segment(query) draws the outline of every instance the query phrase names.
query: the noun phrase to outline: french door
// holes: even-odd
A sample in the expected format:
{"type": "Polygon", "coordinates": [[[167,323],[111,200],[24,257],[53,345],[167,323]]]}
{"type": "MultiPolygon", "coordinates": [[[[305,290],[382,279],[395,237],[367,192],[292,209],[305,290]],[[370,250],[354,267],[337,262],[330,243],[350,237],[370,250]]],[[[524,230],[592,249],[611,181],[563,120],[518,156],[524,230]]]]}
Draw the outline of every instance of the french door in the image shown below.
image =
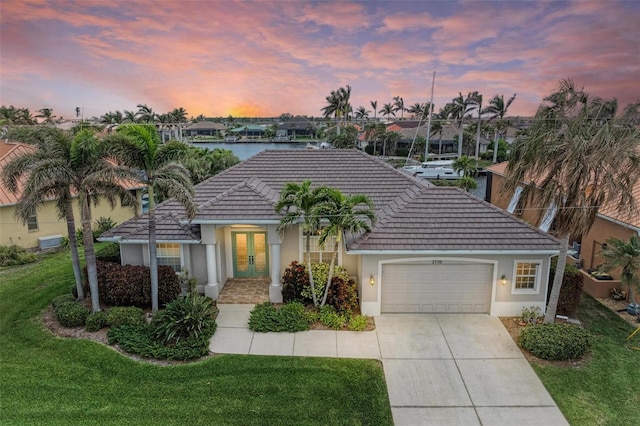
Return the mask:
{"type": "Polygon", "coordinates": [[[247,277],[265,276],[268,275],[268,256],[266,232],[232,232],[233,258],[234,277],[240,278],[247,277]]]}

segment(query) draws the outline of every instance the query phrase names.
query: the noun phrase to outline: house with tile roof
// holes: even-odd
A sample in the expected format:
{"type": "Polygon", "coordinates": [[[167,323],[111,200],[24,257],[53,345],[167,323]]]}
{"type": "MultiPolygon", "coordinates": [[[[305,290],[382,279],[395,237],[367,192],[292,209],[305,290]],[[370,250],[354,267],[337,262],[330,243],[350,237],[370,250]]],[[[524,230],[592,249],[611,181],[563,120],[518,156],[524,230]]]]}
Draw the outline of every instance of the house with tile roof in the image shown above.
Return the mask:
{"type": "MultiPolygon", "coordinates": [[[[282,300],[280,279],[284,270],[293,260],[302,260],[304,235],[301,226],[294,226],[282,234],[276,230],[282,216],[273,209],[285,183],[311,180],[313,185],[334,187],[346,194],[365,194],[372,200],[378,217],[370,232],[360,235],[346,235],[342,242],[337,261],[357,280],[362,314],[377,315],[383,312],[475,312],[496,315],[518,315],[523,307],[538,306],[544,310],[546,297],[550,258],[560,252],[557,240],[512,215],[457,188],[435,187],[358,150],[268,150],[260,153],[196,186],[197,215],[191,220],[187,219],[183,208],[174,200],[167,200],[158,206],[157,242],[178,270],[188,269],[190,275],[197,279],[200,291],[216,300],[230,277],[268,277],[270,298],[274,303],[282,300]]],[[[147,217],[142,216],[127,221],[104,235],[102,239],[120,243],[123,263],[145,265],[149,264],[147,217]]],[[[312,257],[319,261],[328,260],[333,243],[320,248],[316,237],[312,236],[312,257]]]]}
{"type": "MultiPolygon", "coordinates": [[[[616,279],[612,280],[597,280],[584,271],[595,269],[604,262],[599,253],[609,238],[617,238],[628,242],[633,235],[640,235],[640,215],[626,213],[616,205],[609,203],[599,207],[594,223],[585,235],[575,235],[568,262],[581,266],[585,280],[585,291],[596,297],[608,297],[610,289],[614,287],[620,288],[620,281],[616,279]]],[[[507,161],[487,167],[487,191],[485,200],[521,218],[525,221],[546,231],[553,232],[553,222],[555,210],[549,206],[537,206],[528,204],[528,200],[520,199],[521,187],[525,185],[536,185],[535,181],[524,182],[512,193],[503,192],[503,186],[506,173],[507,161]]],[[[635,184],[632,191],[636,203],[640,206],[640,179],[635,184]]],[[[619,277],[619,271],[612,271],[613,278],[619,277]]]]}
{"type": "MultiPolygon", "coordinates": [[[[16,245],[26,248],[47,248],[58,245],[62,237],[67,235],[66,221],[59,218],[56,209],[56,199],[48,200],[36,210],[25,225],[15,217],[15,208],[21,196],[21,186],[16,194],[7,190],[4,186],[0,186],[0,245],[16,245]]],[[[91,208],[94,219],[101,217],[110,218],[117,223],[121,223],[133,217],[135,213],[129,207],[123,206],[119,203],[113,210],[108,202],[104,201],[91,208]]],[[[30,145],[16,142],[0,141],[0,174],[7,163],[18,156],[34,151],[36,148],[30,145]]],[[[80,214],[77,205],[74,201],[73,205],[78,227],[80,227],[80,214]]],[[[140,194],[141,190],[140,185],[130,185],[130,191],[136,191],[140,194]]]]}

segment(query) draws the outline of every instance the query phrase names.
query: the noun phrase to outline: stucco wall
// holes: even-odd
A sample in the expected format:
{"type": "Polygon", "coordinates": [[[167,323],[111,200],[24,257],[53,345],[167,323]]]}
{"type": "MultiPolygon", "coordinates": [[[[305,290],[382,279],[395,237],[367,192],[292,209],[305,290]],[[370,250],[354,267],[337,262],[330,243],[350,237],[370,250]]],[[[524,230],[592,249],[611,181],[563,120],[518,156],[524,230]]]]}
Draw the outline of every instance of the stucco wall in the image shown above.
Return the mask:
{"type": "Polygon", "coordinates": [[[144,265],[143,254],[143,245],[139,244],[120,244],[121,261],[123,265],[144,265]]]}
{"type": "MultiPolygon", "coordinates": [[[[633,230],[599,217],[597,217],[589,232],[582,238],[580,257],[584,261],[583,266],[586,269],[593,268],[601,264],[603,261],[598,252],[601,248],[601,244],[606,242],[608,238],[617,238],[625,241],[629,241],[631,237],[636,234],[633,230]]],[[[619,271],[611,271],[614,277],[619,278],[619,271]]]]}
{"type": "MultiPolygon", "coordinates": [[[[50,201],[43,204],[37,211],[38,230],[32,231],[28,230],[27,225],[23,225],[19,220],[14,217],[15,206],[4,206],[0,207],[0,245],[9,245],[14,244],[26,248],[33,248],[38,247],[38,238],[54,235],[68,236],[66,220],[59,219],[55,207],[55,201],[50,201]]],[[[92,206],[92,213],[94,225],[96,220],[101,217],[109,217],[118,224],[119,224],[133,217],[135,212],[129,207],[121,207],[119,200],[116,207],[112,209],[108,202],[102,201],[96,207],[92,206]]],[[[76,230],[81,228],[81,222],[77,199],[74,199],[73,206],[76,225],[76,230]]]]}
{"type": "MultiPolygon", "coordinates": [[[[490,203],[506,211],[507,208],[514,193],[513,191],[506,192],[502,192],[504,177],[494,173],[491,180],[491,198],[490,203]]],[[[544,209],[533,208],[532,204],[529,200],[521,199],[518,205],[518,207],[525,209],[521,211],[517,208],[514,214],[523,220],[535,226],[538,225],[546,210],[544,209]]]]}
{"type": "Polygon", "coordinates": [[[497,316],[502,315],[519,315],[523,307],[537,306],[544,310],[548,280],[549,256],[493,255],[464,255],[459,254],[448,256],[439,256],[429,255],[419,256],[397,255],[362,255],[359,282],[362,310],[367,314],[376,316],[380,309],[381,288],[385,283],[381,282],[381,261],[405,259],[418,259],[427,263],[433,260],[470,261],[497,262],[494,274],[494,282],[487,284],[492,286],[491,315],[497,316]],[[537,292],[533,294],[513,294],[512,287],[515,261],[530,261],[536,260],[541,261],[541,266],[537,292]],[[506,277],[506,284],[500,284],[503,273],[506,277]],[[370,276],[374,277],[375,283],[372,287],[369,282],[370,276]]]}

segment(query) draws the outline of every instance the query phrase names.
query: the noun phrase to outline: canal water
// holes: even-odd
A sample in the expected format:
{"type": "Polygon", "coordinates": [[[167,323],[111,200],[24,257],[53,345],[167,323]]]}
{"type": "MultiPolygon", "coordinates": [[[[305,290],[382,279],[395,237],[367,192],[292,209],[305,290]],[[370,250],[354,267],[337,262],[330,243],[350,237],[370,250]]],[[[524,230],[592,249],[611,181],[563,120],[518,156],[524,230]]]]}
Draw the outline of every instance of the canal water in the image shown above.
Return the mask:
{"type": "MultiPolygon", "coordinates": [[[[211,143],[198,143],[192,145],[202,148],[214,149],[218,148],[231,150],[242,162],[264,150],[298,149],[305,149],[307,144],[305,143],[236,143],[215,142],[211,143]]],[[[477,183],[477,189],[469,191],[474,195],[481,199],[485,199],[486,185],[486,175],[480,175],[476,177],[477,183]]]]}

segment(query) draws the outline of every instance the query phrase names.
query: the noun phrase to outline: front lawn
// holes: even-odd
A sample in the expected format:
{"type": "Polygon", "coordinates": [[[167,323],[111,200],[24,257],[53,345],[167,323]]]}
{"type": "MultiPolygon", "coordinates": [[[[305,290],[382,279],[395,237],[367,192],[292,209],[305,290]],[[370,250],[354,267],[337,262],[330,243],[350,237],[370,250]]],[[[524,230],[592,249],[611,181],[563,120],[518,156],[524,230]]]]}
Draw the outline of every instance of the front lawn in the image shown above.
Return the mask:
{"type": "Polygon", "coordinates": [[[68,253],[46,254],[33,264],[0,270],[0,403],[2,424],[240,424],[244,425],[261,424],[373,424],[378,425],[393,424],[382,367],[378,361],[341,359],[220,355],[193,364],[162,366],[134,361],[105,346],[89,341],[55,337],[39,323],[40,314],[55,296],[68,292],[74,281],[68,253]]]}
{"type": "Polygon", "coordinates": [[[583,295],[581,304],[578,311],[578,317],[583,323],[586,329],[593,333],[594,339],[590,360],[585,363],[579,363],[580,367],[561,367],[531,363],[534,369],[571,425],[623,425],[640,424],[640,351],[629,349],[624,344],[625,338],[635,329],[617,315],[589,296],[583,295]]]}

